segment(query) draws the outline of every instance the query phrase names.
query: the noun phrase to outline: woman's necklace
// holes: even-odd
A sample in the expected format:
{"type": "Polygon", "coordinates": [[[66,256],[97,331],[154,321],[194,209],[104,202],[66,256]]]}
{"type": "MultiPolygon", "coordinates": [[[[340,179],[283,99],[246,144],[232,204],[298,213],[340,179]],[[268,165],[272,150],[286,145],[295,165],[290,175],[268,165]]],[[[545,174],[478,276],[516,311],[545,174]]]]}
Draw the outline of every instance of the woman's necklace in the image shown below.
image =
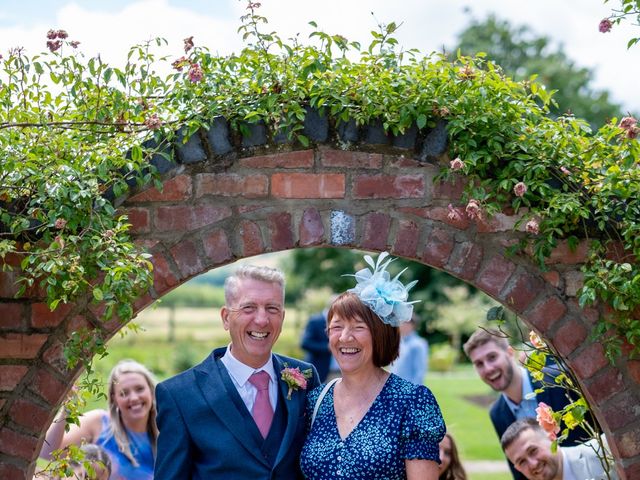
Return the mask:
{"type": "Polygon", "coordinates": [[[353,425],[362,419],[382,389],[383,385],[386,381],[388,375],[384,374],[377,380],[374,388],[370,390],[364,395],[354,394],[343,390],[343,400],[338,402],[340,413],[336,412],[336,417],[337,421],[344,419],[351,425],[353,425]]]}

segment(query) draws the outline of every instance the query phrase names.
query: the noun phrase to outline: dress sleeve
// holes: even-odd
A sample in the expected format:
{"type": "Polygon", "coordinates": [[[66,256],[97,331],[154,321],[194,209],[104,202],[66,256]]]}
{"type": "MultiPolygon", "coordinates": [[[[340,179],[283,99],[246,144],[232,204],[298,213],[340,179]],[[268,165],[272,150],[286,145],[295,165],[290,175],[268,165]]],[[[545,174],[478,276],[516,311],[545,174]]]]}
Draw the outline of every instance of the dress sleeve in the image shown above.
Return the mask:
{"type": "Polygon", "coordinates": [[[404,421],[401,430],[401,456],[406,459],[422,459],[440,462],[439,455],[439,443],[445,435],[446,427],[438,403],[429,389],[425,386],[416,386],[408,403],[404,421]]]}

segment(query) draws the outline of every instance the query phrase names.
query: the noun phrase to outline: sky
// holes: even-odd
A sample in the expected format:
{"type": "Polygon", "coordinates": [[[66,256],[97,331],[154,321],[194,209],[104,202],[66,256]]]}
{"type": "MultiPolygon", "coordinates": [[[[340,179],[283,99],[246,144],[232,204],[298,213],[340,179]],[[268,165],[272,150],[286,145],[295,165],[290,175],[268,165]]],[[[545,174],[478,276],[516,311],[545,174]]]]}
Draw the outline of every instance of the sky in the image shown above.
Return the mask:
{"type": "MultiPolygon", "coordinates": [[[[588,0],[388,0],[262,0],[259,13],[269,19],[269,27],[285,39],[300,34],[302,42],[310,32],[309,21],[315,21],[320,29],[328,33],[341,35],[367,45],[371,38],[369,32],[376,29],[377,23],[403,23],[396,36],[403,49],[416,48],[426,54],[435,51],[450,50],[456,43],[457,36],[468,25],[471,18],[481,20],[492,13],[514,25],[528,25],[536,34],[549,36],[557,45],[562,45],[569,58],[578,66],[593,69],[594,75],[593,88],[609,90],[612,99],[623,106],[621,114],[640,111],[640,44],[627,51],[626,44],[632,36],[640,36],[640,26],[634,26],[628,21],[606,34],[598,32],[598,22],[607,16],[619,0],[588,0]]],[[[170,52],[181,55],[184,37],[194,36],[195,44],[208,47],[212,53],[227,54],[240,49],[242,42],[237,30],[240,16],[246,13],[246,0],[0,0],[0,55],[13,47],[24,47],[31,56],[45,49],[46,33],[49,29],[65,29],[72,39],[81,42],[80,48],[88,56],[100,55],[103,60],[116,65],[124,65],[129,47],[155,37],[168,39],[170,52]]]]}

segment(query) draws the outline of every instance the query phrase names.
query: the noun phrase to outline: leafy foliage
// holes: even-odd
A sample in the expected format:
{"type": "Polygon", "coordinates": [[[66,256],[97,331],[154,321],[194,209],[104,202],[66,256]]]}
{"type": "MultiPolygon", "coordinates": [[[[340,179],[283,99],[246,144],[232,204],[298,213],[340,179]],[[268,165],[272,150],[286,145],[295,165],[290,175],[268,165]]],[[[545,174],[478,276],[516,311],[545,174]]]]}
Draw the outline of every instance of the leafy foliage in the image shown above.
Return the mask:
{"type": "Polygon", "coordinates": [[[550,113],[557,116],[571,112],[574,116],[585,119],[593,126],[600,126],[619,113],[620,107],[609,100],[609,93],[605,91],[594,91],[590,86],[593,79],[593,72],[589,69],[576,66],[567,56],[561,46],[554,49],[549,38],[545,36],[538,36],[527,26],[511,26],[509,22],[491,15],[482,21],[474,20],[459,36],[459,41],[453,52],[458,50],[464,55],[475,55],[486,54],[486,58],[494,62],[502,68],[506,74],[518,81],[528,80],[533,77],[550,92],[554,92],[550,106],[550,113]]]}
{"type": "MultiPolygon", "coordinates": [[[[428,129],[441,119],[447,120],[451,158],[460,157],[460,168],[441,173],[444,180],[463,173],[472,181],[464,199],[473,215],[491,215],[508,207],[520,215],[526,227],[519,249],[530,249],[541,265],[561,238],[575,244],[586,237],[593,246],[579,302],[584,305],[600,300],[612,305],[616,316],[604,320],[603,330],[611,328],[638,349],[640,328],[629,314],[640,305],[640,281],[638,228],[639,149],[635,119],[622,127],[615,118],[594,133],[586,121],[572,116],[548,117],[552,94],[533,78],[520,82],[505,76],[501,68],[481,57],[458,57],[454,59],[399,50],[394,36],[397,24],[381,25],[366,49],[342,36],[313,31],[308,46],[261,30],[268,21],[256,13],[259,5],[251,2],[239,28],[247,46],[237,54],[219,57],[185,38],[184,55],[176,60],[153,52],[166,44],[161,40],[132,48],[124,68],[110,67],[97,58],[86,59],[58,32],[53,32],[49,52],[30,58],[17,48],[3,61],[0,91],[2,161],[0,165],[1,234],[0,255],[20,254],[25,289],[35,284],[44,289],[51,309],[91,292],[96,304],[105,304],[105,319],[115,314],[123,321],[131,317],[133,300],[151,283],[151,264],[129,239],[127,219],[116,208],[132,183],[148,184],[157,180],[148,160],[174,141],[186,141],[191,134],[208,127],[214,117],[224,116],[236,132],[245,133],[252,123],[263,122],[304,147],[310,142],[302,133],[306,108],[313,107],[339,121],[354,120],[359,126],[378,120],[391,134],[401,134],[414,124],[428,129]],[[163,77],[156,72],[171,62],[172,72],[163,77]],[[625,253],[621,258],[608,255],[614,245],[625,253]]],[[[82,340],[74,355],[88,357],[83,347],[93,348],[82,340]]]]}

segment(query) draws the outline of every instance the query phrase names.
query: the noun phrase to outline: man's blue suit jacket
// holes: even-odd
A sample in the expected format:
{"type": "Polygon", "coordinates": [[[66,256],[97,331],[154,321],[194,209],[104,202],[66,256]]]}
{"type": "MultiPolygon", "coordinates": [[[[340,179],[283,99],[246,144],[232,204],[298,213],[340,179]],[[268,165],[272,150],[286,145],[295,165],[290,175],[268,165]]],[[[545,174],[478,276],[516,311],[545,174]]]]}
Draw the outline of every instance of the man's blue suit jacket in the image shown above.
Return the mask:
{"type": "Polygon", "coordinates": [[[226,351],[226,347],[215,350],[200,364],[157,385],[156,394],[158,409],[157,422],[159,433],[154,479],[159,480],[200,479],[232,479],[236,480],[287,479],[301,478],[299,467],[299,454],[305,438],[305,409],[306,393],[319,384],[318,374],[312,366],[299,360],[278,355],[272,355],[276,376],[286,366],[303,370],[311,368],[313,373],[306,390],[298,389],[292,393],[291,399],[287,400],[288,386],[279,379],[280,388],[278,402],[283,402],[286,409],[286,428],[273,465],[262,453],[264,442],[254,421],[234,386],[230,377],[220,359],[226,351]]]}
{"type": "MultiPolygon", "coordinates": [[[[511,411],[503,395],[500,395],[490,410],[490,416],[494,427],[500,439],[508,427],[517,420],[511,411]]],[[[566,390],[558,387],[547,387],[541,392],[536,394],[536,401],[545,403],[551,407],[553,411],[559,411],[571,402],[567,395],[566,390]]],[[[562,446],[573,446],[584,442],[588,437],[587,433],[581,429],[575,429],[570,432],[568,437],[562,444],[562,446]]],[[[515,480],[526,480],[525,476],[515,470],[512,464],[508,462],[515,480]]],[[[542,383],[534,381],[529,371],[528,373],[534,391],[542,387],[542,383]]],[[[553,383],[553,376],[545,379],[546,383],[553,383]]]]}

